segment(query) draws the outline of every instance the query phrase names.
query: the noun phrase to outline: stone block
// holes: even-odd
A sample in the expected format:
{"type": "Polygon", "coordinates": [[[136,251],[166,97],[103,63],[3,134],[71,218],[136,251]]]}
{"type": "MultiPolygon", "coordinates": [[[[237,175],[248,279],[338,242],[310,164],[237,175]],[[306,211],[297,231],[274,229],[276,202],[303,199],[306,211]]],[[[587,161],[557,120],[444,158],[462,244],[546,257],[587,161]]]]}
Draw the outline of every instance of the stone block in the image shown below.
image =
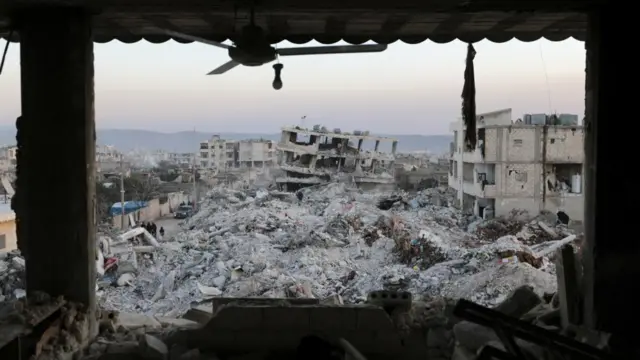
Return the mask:
{"type": "Polygon", "coordinates": [[[162,326],[181,328],[194,329],[200,328],[202,325],[194,321],[182,318],[178,318],[162,317],[157,316],[156,319],[162,326]]]}
{"type": "Polygon", "coordinates": [[[401,340],[404,346],[405,352],[406,354],[411,355],[412,359],[417,354],[426,354],[427,347],[426,344],[426,333],[419,330],[415,330],[410,333],[402,337],[401,340]]]}
{"type": "Polygon", "coordinates": [[[310,319],[311,309],[308,307],[299,307],[294,306],[290,307],[265,307],[263,310],[264,317],[263,324],[266,329],[287,330],[304,330],[308,331],[310,327],[310,319]]]}
{"type": "Polygon", "coordinates": [[[314,307],[310,308],[310,326],[311,330],[321,331],[328,330],[340,330],[347,331],[356,330],[357,326],[357,311],[352,308],[337,306],[332,306],[328,307],[314,307]]]}
{"type": "Polygon", "coordinates": [[[243,339],[238,337],[236,332],[232,330],[218,330],[207,333],[205,337],[198,339],[199,346],[192,346],[196,344],[190,343],[191,347],[196,347],[202,351],[235,350],[242,348],[243,344],[244,344],[243,339]]]}
{"type": "Polygon", "coordinates": [[[374,338],[375,348],[377,353],[391,354],[395,355],[400,353],[404,351],[404,346],[402,345],[401,338],[400,334],[396,331],[378,331],[374,333],[374,338]]]}
{"type": "Polygon", "coordinates": [[[429,348],[434,348],[447,349],[453,347],[453,338],[452,331],[444,327],[435,327],[429,329],[426,340],[426,346],[429,348]]]}
{"type": "Polygon", "coordinates": [[[166,345],[163,341],[152,335],[146,334],[141,337],[140,344],[140,353],[145,359],[158,360],[166,360],[168,357],[169,351],[166,345]]]}
{"type": "Polygon", "coordinates": [[[120,313],[118,316],[118,321],[117,325],[120,325],[127,329],[132,330],[143,328],[150,329],[159,329],[163,326],[153,317],[139,314],[129,313],[120,313]]]}
{"type": "Polygon", "coordinates": [[[303,332],[289,331],[283,331],[264,330],[260,331],[240,331],[236,332],[236,343],[239,349],[245,351],[260,351],[268,349],[271,350],[291,350],[297,347],[302,337],[307,335],[309,335],[303,332]]]}
{"type": "Polygon", "coordinates": [[[375,332],[371,331],[354,331],[350,332],[344,333],[342,337],[346,340],[362,353],[366,355],[368,354],[377,353],[378,350],[375,345],[375,341],[376,337],[375,332]]]}
{"type": "Polygon", "coordinates": [[[395,329],[395,327],[387,313],[382,309],[378,307],[362,307],[357,310],[357,327],[359,330],[378,331],[386,331],[390,330],[395,329]]]}
{"type": "Polygon", "coordinates": [[[227,306],[221,308],[211,320],[207,323],[206,328],[212,329],[231,330],[237,330],[261,328],[263,325],[263,307],[243,306],[227,306]]]}

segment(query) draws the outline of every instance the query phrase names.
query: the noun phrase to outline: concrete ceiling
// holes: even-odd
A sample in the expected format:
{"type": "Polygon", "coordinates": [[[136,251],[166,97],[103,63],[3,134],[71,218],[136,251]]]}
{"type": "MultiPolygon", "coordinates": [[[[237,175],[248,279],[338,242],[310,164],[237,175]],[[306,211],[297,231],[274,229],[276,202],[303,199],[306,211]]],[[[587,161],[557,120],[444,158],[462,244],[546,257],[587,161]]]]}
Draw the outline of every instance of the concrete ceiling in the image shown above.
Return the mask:
{"type": "MultiPolygon", "coordinates": [[[[248,22],[249,9],[255,4],[255,22],[266,31],[270,42],[275,43],[285,40],[300,44],[313,40],[328,44],[343,40],[355,44],[371,40],[381,43],[391,43],[399,40],[408,43],[419,43],[428,39],[441,44],[456,39],[472,42],[488,39],[495,42],[504,42],[515,38],[524,41],[532,41],[543,37],[553,41],[559,41],[572,37],[581,41],[585,39],[587,17],[586,10],[602,2],[598,0],[520,0],[396,0],[392,1],[360,0],[341,1],[267,0],[246,1],[208,0],[0,0],[0,36],[7,38],[11,28],[11,14],[19,14],[41,6],[82,6],[94,13],[94,41],[102,43],[116,39],[126,43],[133,43],[142,40],[158,43],[170,40],[163,30],[173,30],[217,41],[233,39],[248,22]]],[[[14,31],[12,41],[19,41],[19,34],[14,31]]]]}

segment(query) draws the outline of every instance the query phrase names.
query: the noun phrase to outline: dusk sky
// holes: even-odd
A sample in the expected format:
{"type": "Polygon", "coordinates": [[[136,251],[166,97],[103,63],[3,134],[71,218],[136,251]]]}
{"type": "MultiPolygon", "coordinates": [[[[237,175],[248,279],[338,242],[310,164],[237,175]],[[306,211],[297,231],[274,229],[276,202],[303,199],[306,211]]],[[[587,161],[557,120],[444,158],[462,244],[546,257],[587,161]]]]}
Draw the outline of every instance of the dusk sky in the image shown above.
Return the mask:
{"type": "MultiPolygon", "coordinates": [[[[284,88],[278,91],[272,90],[273,70],[270,64],[255,68],[238,67],[223,75],[206,76],[205,74],[228,60],[227,51],[207,45],[174,43],[154,44],[143,42],[129,45],[114,41],[107,44],[95,44],[96,74],[96,121],[99,128],[145,129],[166,132],[193,130],[216,132],[277,132],[282,125],[300,124],[302,116],[306,116],[305,125],[321,124],[330,128],[339,127],[345,131],[357,129],[386,134],[448,134],[449,123],[459,117],[466,51],[466,44],[457,41],[447,44],[427,42],[411,46],[397,41],[384,53],[371,54],[282,57],[284,88]]],[[[520,117],[525,113],[569,113],[584,114],[584,94],[585,56],[584,43],[572,40],[555,43],[544,40],[530,43],[516,41],[500,44],[484,41],[474,44],[477,54],[475,64],[478,112],[513,108],[513,117],[520,117]]],[[[12,43],[0,82],[0,126],[13,126],[20,113],[19,46],[12,43]]],[[[298,46],[282,42],[279,47],[298,46]]]]}

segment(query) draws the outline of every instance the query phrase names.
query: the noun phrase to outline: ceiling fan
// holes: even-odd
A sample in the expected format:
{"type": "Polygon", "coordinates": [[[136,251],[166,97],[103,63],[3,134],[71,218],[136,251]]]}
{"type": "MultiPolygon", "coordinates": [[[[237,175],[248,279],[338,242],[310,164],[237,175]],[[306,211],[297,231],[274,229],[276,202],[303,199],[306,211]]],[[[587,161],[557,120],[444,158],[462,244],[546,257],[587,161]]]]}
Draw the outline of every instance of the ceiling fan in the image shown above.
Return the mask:
{"type": "MultiPolygon", "coordinates": [[[[364,53],[381,52],[387,49],[387,45],[372,44],[368,45],[326,46],[316,47],[276,48],[271,46],[262,28],[255,24],[254,13],[252,8],[250,15],[250,23],[242,28],[240,36],[235,41],[233,46],[221,43],[200,37],[186,34],[171,30],[164,30],[166,34],[176,38],[207,44],[228,50],[230,60],[207,74],[208,75],[220,75],[240,65],[249,66],[259,66],[274,61],[280,56],[289,56],[335,54],[364,53]]],[[[282,87],[282,82],[280,78],[280,73],[283,66],[278,63],[273,66],[276,73],[276,78],[273,85],[276,90],[282,87]]]]}

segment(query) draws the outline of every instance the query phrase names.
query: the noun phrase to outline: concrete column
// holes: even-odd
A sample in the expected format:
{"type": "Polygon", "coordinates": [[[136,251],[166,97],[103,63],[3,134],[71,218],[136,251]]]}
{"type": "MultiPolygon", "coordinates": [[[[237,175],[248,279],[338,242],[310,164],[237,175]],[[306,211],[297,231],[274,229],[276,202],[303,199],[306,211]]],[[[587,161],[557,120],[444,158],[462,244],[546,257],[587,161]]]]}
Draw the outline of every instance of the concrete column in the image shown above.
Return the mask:
{"type": "Polygon", "coordinates": [[[628,155],[637,153],[637,137],[634,131],[624,131],[617,120],[626,118],[629,104],[637,102],[634,92],[619,91],[619,80],[629,76],[635,60],[628,53],[629,48],[617,40],[632,21],[631,14],[617,11],[611,6],[590,13],[586,45],[587,51],[585,145],[585,242],[582,254],[584,269],[583,290],[584,296],[584,321],[590,327],[613,333],[612,350],[622,353],[618,358],[637,358],[637,354],[629,354],[630,349],[638,348],[637,341],[628,326],[640,321],[640,312],[637,307],[637,299],[632,295],[640,292],[640,265],[640,242],[637,238],[633,224],[637,223],[637,212],[633,210],[638,203],[639,194],[633,176],[624,175],[625,163],[628,167],[628,155]]]}
{"type": "Polygon", "coordinates": [[[67,300],[81,302],[91,310],[95,309],[95,259],[96,255],[95,224],[95,178],[94,67],[91,19],[83,10],[71,8],[44,8],[19,14],[16,20],[20,36],[22,117],[17,120],[17,186],[14,207],[17,217],[17,231],[19,246],[26,258],[26,278],[27,292],[42,291],[54,296],[63,295],[67,300]],[[48,154],[61,153],[63,157],[55,162],[48,154]]]}

